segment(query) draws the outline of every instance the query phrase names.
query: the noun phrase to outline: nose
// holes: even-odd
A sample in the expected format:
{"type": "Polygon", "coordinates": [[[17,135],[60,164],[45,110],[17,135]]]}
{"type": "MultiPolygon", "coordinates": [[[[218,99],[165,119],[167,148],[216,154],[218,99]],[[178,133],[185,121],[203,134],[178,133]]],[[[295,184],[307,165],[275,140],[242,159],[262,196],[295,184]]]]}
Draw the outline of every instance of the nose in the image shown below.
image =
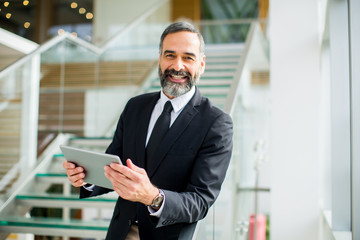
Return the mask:
{"type": "Polygon", "coordinates": [[[181,58],[176,58],[174,61],[173,66],[174,70],[178,71],[183,70],[184,70],[184,66],[183,62],[181,58]]]}

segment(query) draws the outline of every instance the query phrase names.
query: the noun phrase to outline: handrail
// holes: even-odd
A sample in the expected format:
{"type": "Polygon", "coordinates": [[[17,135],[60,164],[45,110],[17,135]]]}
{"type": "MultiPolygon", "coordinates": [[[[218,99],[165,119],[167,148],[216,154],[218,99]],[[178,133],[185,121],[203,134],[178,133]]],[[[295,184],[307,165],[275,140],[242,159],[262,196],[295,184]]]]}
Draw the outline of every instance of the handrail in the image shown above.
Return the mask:
{"type": "Polygon", "coordinates": [[[250,47],[250,43],[251,44],[254,37],[254,35],[256,23],[251,23],[251,25],[246,39],[245,46],[243,53],[236,70],[237,68],[234,78],[238,80],[232,82],[230,89],[230,91],[226,100],[224,109],[228,114],[232,115],[235,105],[234,103],[239,90],[241,74],[243,73],[243,71],[248,55],[250,47]]]}
{"type": "Polygon", "coordinates": [[[48,50],[52,47],[66,39],[78,44],[97,54],[101,51],[95,46],[81,39],[79,39],[75,37],[69,33],[64,33],[53,38],[41,45],[39,47],[29,54],[21,58],[17,61],[4,69],[0,72],[0,78],[4,77],[7,74],[20,66],[35,56],[35,55],[40,54],[48,50]]]}
{"type": "Polygon", "coordinates": [[[27,39],[21,37],[15,34],[0,28],[0,43],[25,54],[27,54],[31,52],[39,46],[38,44],[27,39]]]}

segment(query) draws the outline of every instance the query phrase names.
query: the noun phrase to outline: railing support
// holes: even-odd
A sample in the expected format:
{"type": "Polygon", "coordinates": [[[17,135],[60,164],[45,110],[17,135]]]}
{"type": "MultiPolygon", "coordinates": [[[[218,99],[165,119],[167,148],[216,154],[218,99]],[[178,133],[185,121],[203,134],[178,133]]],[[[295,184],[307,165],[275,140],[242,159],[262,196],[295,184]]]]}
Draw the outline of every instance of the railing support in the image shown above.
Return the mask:
{"type": "Polygon", "coordinates": [[[40,69],[40,56],[36,54],[32,59],[29,66],[25,66],[23,70],[22,85],[22,110],[21,133],[21,145],[20,166],[20,170],[21,174],[26,172],[30,169],[35,166],[37,157],[37,140],[38,118],[38,109],[39,103],[38,99],[39,93],[40,69]]]}

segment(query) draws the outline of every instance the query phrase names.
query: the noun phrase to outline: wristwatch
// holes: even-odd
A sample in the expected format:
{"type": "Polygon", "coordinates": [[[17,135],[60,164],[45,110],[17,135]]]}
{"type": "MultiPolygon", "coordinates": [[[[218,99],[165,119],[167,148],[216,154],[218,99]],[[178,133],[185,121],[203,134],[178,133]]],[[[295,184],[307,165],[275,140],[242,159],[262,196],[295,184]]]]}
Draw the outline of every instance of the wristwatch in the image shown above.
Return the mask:
{"type": "Polygon", "coordinates": [[[158,209],[160,208],[164,199],[164,195],[160,192],[159,193],[154,199],[151,205],[150,206],[151,208],[158,209]]]}

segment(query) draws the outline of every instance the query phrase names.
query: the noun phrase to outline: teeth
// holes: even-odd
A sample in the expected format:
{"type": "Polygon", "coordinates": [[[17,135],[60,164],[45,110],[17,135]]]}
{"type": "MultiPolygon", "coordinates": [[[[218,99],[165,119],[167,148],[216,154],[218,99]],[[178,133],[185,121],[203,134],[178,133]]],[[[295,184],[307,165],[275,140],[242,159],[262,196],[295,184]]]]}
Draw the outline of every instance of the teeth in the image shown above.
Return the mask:
{"type": "Polygon", "coordinates": [[[186,77],[182,75],[171,75],[173,79],[181,79],[186,77]]]}

